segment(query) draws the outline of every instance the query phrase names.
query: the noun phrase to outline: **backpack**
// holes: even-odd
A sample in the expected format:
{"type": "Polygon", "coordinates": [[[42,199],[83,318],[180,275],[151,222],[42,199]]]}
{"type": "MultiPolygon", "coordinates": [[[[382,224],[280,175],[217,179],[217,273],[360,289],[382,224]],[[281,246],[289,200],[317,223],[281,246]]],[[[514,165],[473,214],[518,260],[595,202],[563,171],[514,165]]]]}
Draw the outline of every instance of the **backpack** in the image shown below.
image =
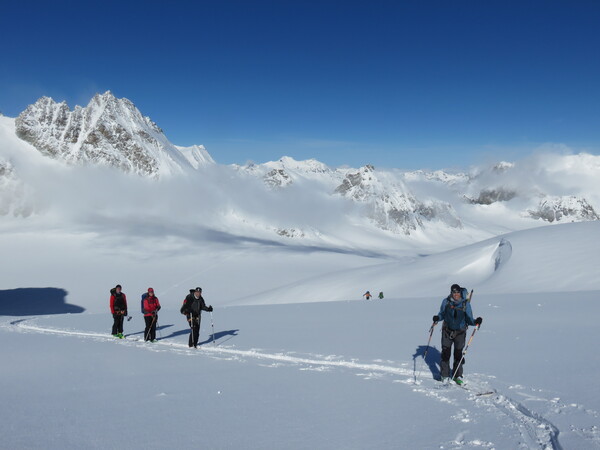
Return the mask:
{"type": "Polygon", "coordinates": [[[141,313],[144,314],[145,314],[144,307],[144,300],[148,297],[148,293],[147,292],[143,294],[142,293],[141,300],[141,313]]]}

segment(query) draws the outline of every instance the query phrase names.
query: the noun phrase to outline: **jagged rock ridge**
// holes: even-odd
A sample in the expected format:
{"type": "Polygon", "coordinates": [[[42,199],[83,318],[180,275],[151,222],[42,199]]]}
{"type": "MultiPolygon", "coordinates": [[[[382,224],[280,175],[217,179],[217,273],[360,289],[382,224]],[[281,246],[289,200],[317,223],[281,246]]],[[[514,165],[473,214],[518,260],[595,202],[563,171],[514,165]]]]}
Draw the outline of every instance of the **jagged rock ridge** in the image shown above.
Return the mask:
{"type": "MultiPolygon", "coordinates": [[[[191,164],[174,145],[169,142],[159,127],[147,117],[143,116],[133,103],[126,99],[118,99],[109,91],[101,95],[95,95],[86,107],[76,106],[72,112],[65,102],[58,103],[48,97],[43,97],[20,114],[15,122],[17,136],[28,142],[45,155],[71,163],[90,163],[106,165],[125,171],[147,176],[157,176],[180,172],[191,164]]],[[[192,158],[203,149],[197,148],[189,150],[192,158]]]]}
{"type": "Polygon", "coordinates": [[[542,199],[535,210],[529,210],[529,215],[535,219],[540,219],[548,222],[573,221],[581,221],[600,220],[600,217],[586,199],[573,196],[562,196],[560,197],[547,197],[542,199]]]}

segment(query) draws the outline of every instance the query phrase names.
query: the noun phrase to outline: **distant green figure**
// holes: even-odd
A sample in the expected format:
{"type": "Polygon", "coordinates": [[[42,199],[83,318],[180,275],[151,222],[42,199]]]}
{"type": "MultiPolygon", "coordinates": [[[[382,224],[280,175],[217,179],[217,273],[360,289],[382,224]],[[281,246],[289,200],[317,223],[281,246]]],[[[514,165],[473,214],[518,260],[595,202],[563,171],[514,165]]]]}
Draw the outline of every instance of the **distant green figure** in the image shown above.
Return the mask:
{"type": "Polygon", "coordinates": [[[378,296],[379,299],[383,299],[384,297],[384,296],[383,292],[380,292],[378,296]]]}

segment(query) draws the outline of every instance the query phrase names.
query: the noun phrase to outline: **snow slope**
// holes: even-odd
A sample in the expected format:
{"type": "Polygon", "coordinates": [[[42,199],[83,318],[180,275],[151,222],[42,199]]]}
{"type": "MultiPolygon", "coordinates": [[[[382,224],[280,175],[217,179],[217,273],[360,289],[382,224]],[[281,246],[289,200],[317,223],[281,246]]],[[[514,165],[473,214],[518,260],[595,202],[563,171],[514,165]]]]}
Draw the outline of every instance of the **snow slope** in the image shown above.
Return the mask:
{"type": "Polygon", "coordinates": [[[600,290],[600,278],[596,275],[600,262],[600,222],[584,222],[532,229],[510,233],[467,246],[440,253],[402,258],[398,260],[349,270],[332,270],[312,278],[303,279],[290,284],[259,292],[242,300],[243,303],[274,303],[306,301],[323,301],[357,299],[367,290],[376,293],[382,291],[393,296],[431,296],[444,291],[456,281],[469,286],[477,286],[478,292],[513,294],[513,293],[600,290]],[[310,298],[306,298],[307,291],[315,294],[310,298]]]}
{"type": "Polygon", "coordinates": [[[169,308],[159,313],[159,341],[154,344],[141,342],[142,318],[134,309],[132,322],[125,322],[126,340],[115,340],[106,334],[111,324],[109,314],[77,314],[24,318],[1,318],[2,358],[12,364],[0,377],[3,386],[0,419],[4,448],[415,448],[500,448],[600,448],[600,391],[589,375],[598,372],[600,363],[587,348],[595,339],[593,319],[599,312],[596,291],[576,294],[474,295],[473,310],[485,319],[469,350],[465,370],[469,390],[443,385],[433,379],[438,373],[440,331],[436,329],[426,361],[421,360],[427,341],[430,316],[437,311],[441,299],[390,298],[368,302],[348,302],[215,308],[214,319],[216,341],[212,343],[210,315],[204,315],[200,350],[187,349],[188,330],[179,312],[169,308]]]}

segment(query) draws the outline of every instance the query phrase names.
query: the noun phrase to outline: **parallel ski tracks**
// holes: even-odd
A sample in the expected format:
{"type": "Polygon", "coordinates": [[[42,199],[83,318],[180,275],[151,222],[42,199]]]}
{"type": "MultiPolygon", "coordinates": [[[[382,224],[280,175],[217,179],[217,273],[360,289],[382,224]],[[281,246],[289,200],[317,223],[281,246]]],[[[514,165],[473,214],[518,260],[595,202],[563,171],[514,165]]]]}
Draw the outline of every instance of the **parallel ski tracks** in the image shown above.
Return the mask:
{"type": "MultiPolygon", "coordinates": [[[[215,346],[211,343],[203,345],[200,350],[190,349],[187,345],[173,342],[158,342],[150,344],[144,343],[140,337],[129,337],[123,340],[117,340],[102,333],[79,331],[44,327],[27,323],[29,319],[21,319],[0,325],[6,328],[12,328],[24,332],[29,332],[86,338],[100,341],[120,343],[139,346],[156,351],[169,349],[178,353],[208,355],[216,357],[249,358],[286,364],[308,366],[318,370],[326,370],[330,368],[338,368],[407,377],[402,383],[407,384],[413,384],[414,371],[405,368],[377,363],[363,363],[353,360],[344,360],[337,357],[307,357],[297,356],[286,353],[269,353],[255,349],[245,350],[215,346]]],[[[466,391],[478,405],[490,407],[506,415],[519,431],[527,446],[548,450],[563,450],[558,440],[559,430],[551,422],[528,409],[520,403],[503,394],[494,391],[492,396],[478,396],[476,391],[467,391],[466,391]]],[[[424,389],[425,392],[440,391],[436,387],[424,389]]],[[[470,382],[470,387],[477,384],[470,382]]]]}

